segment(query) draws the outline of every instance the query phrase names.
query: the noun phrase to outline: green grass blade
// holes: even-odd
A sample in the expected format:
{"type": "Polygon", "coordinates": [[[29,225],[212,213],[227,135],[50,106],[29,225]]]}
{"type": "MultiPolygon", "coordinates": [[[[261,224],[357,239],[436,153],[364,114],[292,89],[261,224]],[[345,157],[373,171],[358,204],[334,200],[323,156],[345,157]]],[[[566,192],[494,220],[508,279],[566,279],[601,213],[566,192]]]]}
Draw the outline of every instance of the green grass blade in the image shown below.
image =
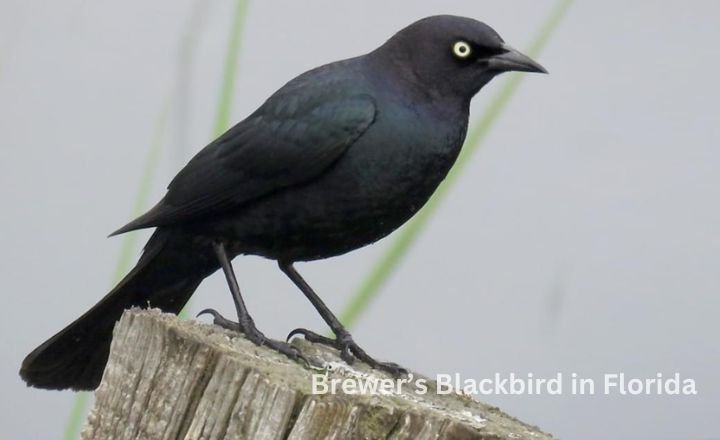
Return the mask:
{"type": "Polygon", "coordinates": [[[63,437],[64,440],[73,440],[79,438],[80,434],[80,430],[82,425],[89,401],[91,393],[87,392],[78,392],[73,399],[73,404],[68,419],[63,437]]]}
{"type": "Polygon", "coordinates": [[[188,135],[191,105],[191,86],[193,74],[193,64],[201,33],[206,30],[211,3],[204,0],[193,0],[190,10],[182,29],[176,54],[175,73],[173,92],[173,108],[174,118],[171,131],[173,135],[170,140],[172,147],[170,151],[171,165],[184,165],[188,158],[191,151],[188,135]]]}
{"type": "MultiPolygon", "coordinates": [[[[248,2],[245,0],[237,0],[236,5],[235,13],[230,31],[230,35],[223,74],[222,85],[218,102],[218,106],[213,134],[214,136],[218,136],[225,132],[230,126],[232,102],[237,74],[238,58],[240,47],[242,31],[247,13],[248,2]]],[[[187,317],[190,304],[190,300],[178,315],[182,319],[187,317]]]]}
{"type": "MultiPolygon", "coordinates": [[[[218,136],[229,127],[231,115],[231,107],[237,69],[238,56],[243,26],[247,11],[248,2],[244,0],[237,0],[226,57],[222,84],[215,126],[213,133],[218,136]]],[[[170,99],[166,99],[164,103],[156,124],[152,143],[145,160],[143,172],[132,212],[134,217],[142,214],[147,207],[152,179],[158,166],[161,148],[164,138],[170,106],[170,99]]],[[[73,440],[79,437],[80,430],[88,407],[90,392],[81,392],[76,394],[69,416],[63,436],[63,440],[73,440]]],[[[133,252],[137,245],[137,234],[124,234],[114,274],[114,284],[130,269],[133,252]]],[[[180,315],[186,315],[186,307],[180,315]]]]}
{"type": "MultiPolygon", "coordinates": [[[[170,106],[170,100],[166,98],[164,102],[155,124],[153,138],[145,159],[139,187],[132,210],[133,217],[141,215],[147,206],[152,182],[159,163],[170,106]]],[[[63,440],[73,440],[79,437],[80,431],[89,402],[90,392],[79,392],[75,396],[63,436],[63,440]]],[[[113,277],[113,284],[117,283],[129,269],[132,262],[133,251],[136,247],[137,239],[137,234],[124,234],[122,238],[121,249],[115,267],[113,277]]]]}
{"type": "MultiPolygon", "coordinates": [[[[170,99],[166,98],[156,121],[151,146],[148,151],[145,160],[138,190],[132,210],[131,218],[139,216],[145,212],[148,208],[152,182],[160,161],[160,155],[166,132],[167,123],[170,110],[170,99]]],[[[137,247],[138,234],[124,234],[120,252],[118,258],[113,277],[113,284],[117,283],[129,270],[133,260],[133,256],[137,247]]]]}
{"type": "MultiPolygon", "coordinates": [[[[385,283],[414,243],[446,195],[484,139],[510,100],[524,76],[520,74],[512,74],[490,104],[486,111],[470,129],[464,146],[454,167],[426,205],[405,228],[401,230],[386,252],[381,256],[340,315],[340,319],[347,327],[355,324],[374,298],[378,295],[385,283]]],[[[541,27],[526,54],[535,58],[545,46],[572,3],[572,0],[561,0],[556,3],[541,27]]]]}
{"type": "Polygon", "coordinates": [[[235,81],[237,74],[237,68],[240,45],[243,26],[247,13],[248,2],[244,0],[237,0],[236,5],[226,57],[224,72],[217,113],[215,127],[213,134],[216,136],[220,135],[230,127],[232,99],[234,92],[235,81]]]}

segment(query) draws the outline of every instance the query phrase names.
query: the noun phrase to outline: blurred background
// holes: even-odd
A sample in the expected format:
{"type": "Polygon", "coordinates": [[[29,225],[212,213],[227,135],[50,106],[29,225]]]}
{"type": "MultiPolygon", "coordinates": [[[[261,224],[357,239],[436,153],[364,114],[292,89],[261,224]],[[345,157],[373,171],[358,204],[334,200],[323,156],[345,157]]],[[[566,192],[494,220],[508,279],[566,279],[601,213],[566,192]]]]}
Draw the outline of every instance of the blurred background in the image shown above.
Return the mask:
{"type": "MultiPolygon", "coordinates": [[[[413,20],[440,12],[468,16],[488,22],[513,46],[524,50],[549,37],[536,58],[551,75],[502,76],[475,97],[471,125],[494,109],[499,111],[481,143],[405,255],[352,326],[356,340],[370,352],[428,374],[453,373],[478,380],[496,373],[544,376],[577,374],[600,381],[604,373],[623,373],[631,377],[679,374],[697,381],[697,396],[572,396],[486,396],[481,398],[522,419],[566,439],[707,439],[720,437],[719,317],[720,313],[720,116],[717,80],[720,74],[720,3],[712,1],[563,2],[545,1],[250,1],[239,4],[230,0],[84,1],[3,0],[0,4],[0,279],[2,283],[0,437],[18,439],[76,438],[74,428],[91,396],[27,389],[16,373],[25,354],[94,304],[134,262],[149,231],[106,240],[106,235],[158,200],[172,176],[227,123],[241,120],[286,81],[313,66],[370,51],[413,20]],[[497,105],[498,93],[520,80],[506,106],[497,105]],[[229,98],[225,117],[220,95],[229,98]],[[237,51],[231,42],[237,30],[237,51]]],[[[278,338],[297,326],[326,329],[312,307],[271,261],[241,256],[233,261],[251,313],[264,332],[278,338]]],[[[335,311],[344,310],[402,231],[379,243],[332,260],[297,265],[301,272],[335,311]]],[[[192,298],[191,314],[204,307],[234,310],[223,278],[215,273],[192,298]]]]}

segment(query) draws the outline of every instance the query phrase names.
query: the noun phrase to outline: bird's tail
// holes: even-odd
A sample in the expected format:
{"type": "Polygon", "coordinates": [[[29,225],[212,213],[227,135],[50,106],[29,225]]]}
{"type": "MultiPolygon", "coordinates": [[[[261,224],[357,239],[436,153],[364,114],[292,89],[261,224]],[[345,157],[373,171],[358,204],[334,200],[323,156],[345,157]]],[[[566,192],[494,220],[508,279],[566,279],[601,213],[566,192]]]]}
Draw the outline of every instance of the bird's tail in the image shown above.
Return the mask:
{"type": "Polygon", "coordinates": [[[161,228],[153,234],[135,268],[108,294],[82,316],[31,352],[22,363],[20,374],[29,386],[51,389],[93,390],[99,385],[109,353],[113,327],[125,309],[135,306],[144,308],[157,307],[167,312],[179,313],[202,280],[216,270],[219,266],[210,246],[203,246],[161,228]]]}

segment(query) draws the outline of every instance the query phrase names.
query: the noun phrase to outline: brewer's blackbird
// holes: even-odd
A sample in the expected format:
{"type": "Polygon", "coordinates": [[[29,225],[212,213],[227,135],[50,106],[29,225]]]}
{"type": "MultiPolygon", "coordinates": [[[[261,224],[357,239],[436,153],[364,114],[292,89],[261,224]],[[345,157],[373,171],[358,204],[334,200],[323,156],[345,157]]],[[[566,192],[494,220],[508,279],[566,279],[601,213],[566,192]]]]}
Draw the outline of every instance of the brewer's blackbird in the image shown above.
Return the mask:
{"type": "Polygon", "coordinates": [[[361,349],[334,315],[294,268],[292,263],[336,256],[380,240],[404,223],[423,206],[455,162],[465,137],[471,98],[496,75],[508,71],[546,72],[539,64],[504,43],[503,39],[489,26],[469,18],[445,15],[426,18],[407,26],[371,53],[315,68],[288,82],[251,114],[196,154],[171,182],[163,199],[145,214],[116,231],[113,235],[143,228],[156,227],[136,266],[117,286],[89,311],[30,353],[24,361],[19,374],[29,385],[42,388],[88,390],[98,387],[107,359],[113,326],[125,308],[150,306],[178,314],[203,279],[222,267],[234,299],[239,322],[230,322],[211,309],[217,324],[240,331],[253,342],[273,348],[296,360],[305,359],[294,346],[265,337],[256,327],[245,306],[230,261],[240,253],[272,258],[313,304],[335,335],[334,340],[300,328],[290,333],[337,347],[348,362],[356,358],[395,374],[403,370],[395,364],[378,362],[361,349]]]}

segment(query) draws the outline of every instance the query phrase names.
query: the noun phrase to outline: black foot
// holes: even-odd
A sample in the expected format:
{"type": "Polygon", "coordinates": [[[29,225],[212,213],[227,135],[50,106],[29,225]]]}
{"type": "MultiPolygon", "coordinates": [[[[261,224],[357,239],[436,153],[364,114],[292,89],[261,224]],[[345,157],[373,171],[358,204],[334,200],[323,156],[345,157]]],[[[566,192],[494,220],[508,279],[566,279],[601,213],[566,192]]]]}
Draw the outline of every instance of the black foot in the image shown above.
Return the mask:
{"type": "Polygon", "coordinates": [[[265,346],[282,354],[293,360],[303,363],[306,367],[310,368],[311,364],[298,348],[288,343],[268,338],[255,327],[254,323],[251,318],[242,324],[227,319],[214,309],[204,309],[198,313],[196,317],[206,314],[213,315],[213,324],[228,330],[243,334],[249,340],[259,346],[265,346]]]}
{"type": "Polygon", "coordinates": [[[389,362],[381,362],[374,359],[355,343],[350,333],[346,331],[337,334],[335,339],[323,336],[306,329],[299,328],[292,331],[288,334],[287,341],[296,335],[302,335],[308,342],[323,344],[335,348],[340,351],[341,357],[346,363],[352,364],[356,358],[367,364],[373,368],[384,371],[395,377],[407,374],[407,370],[397,364],[389,362]]]}

